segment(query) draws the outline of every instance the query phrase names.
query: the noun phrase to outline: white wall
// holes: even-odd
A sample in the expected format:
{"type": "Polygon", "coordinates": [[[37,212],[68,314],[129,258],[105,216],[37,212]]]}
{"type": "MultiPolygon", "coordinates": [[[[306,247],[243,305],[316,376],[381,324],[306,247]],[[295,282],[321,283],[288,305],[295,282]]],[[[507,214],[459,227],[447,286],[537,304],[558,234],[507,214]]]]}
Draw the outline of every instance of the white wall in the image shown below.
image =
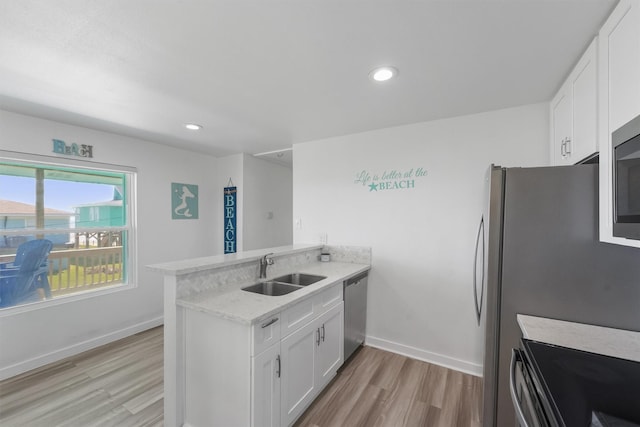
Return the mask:
{"type": "MultiPolygon", "coordinates": [[[[236,154],[219,159],[219,181],[226,186],[230,177],[237,190],[237,245],[238,251],[242,251],[281,246],[291,244],[293,240],[292,219],[292,169],[246,154],[236,154]]],[[[222,240],[216,247],[223,251],[222,240]]],[[[222,198],[218,210],[223,213],[222,198]]],[[[222,229],[223,216],[219,222],[222,229]]]]}
{"type": "Polygon", "coordinates": [[[472,290],[472,268],[477,228],[483,206],[484,176],[491,162],[505,166],[539,166],[548,164],[548,104],[537,104],[510,109],[380,130],[294,145],[294,164],[293,217],[301,220],[302,228],[294,230],[294,243],[318,242],[321,233],[327,233],[328,244],[372,246],[373,264],[369,287],[367,343],[472,373],[482,374],[483,332],[476,324],[472,290]],[[415,188],[371,191],[369,186],[354,182],[361,171],[378,175],[383,182],[382,174],[393,170],[400,173],[413,172],[411,177],[398,179],[398,183],[412,179],[415,188]],[[416,168],[425,168],[427,176],[416,177],[416,168]]]}
{"type": "Polygon", "coordinates": [[[94,145],[94,161],[136,167],[138,200],[137,209],[138,259],[137,272],[138,282],[135,288],[16,314],[0,314],[0,379],[77,352],[162,323],[163,305],[162,277],[145,269],[144,265],[220,253],[214,242],[222,239],[221,229],[211,225],[216,223],[221,211],[215,209],[222,196],[221,186],[217,184],[217,158],[135,139],[6,112],[0,110],[0,149],[42,155],[52,155],[52,138],[94,145]],[[171,182],[194,184],[199,186],[199,220],[171,220],[171,182]]]}
{"type": "Polygon", "coordinates": [[[249,250],[288,245],[293,242],[292,209],[293,209],[292,190],[293,185],[292,169],[245,154],[244,161],[244,184],[245,188],[243,200],[244,230],[243,238],[244,250],[249,250]]]}

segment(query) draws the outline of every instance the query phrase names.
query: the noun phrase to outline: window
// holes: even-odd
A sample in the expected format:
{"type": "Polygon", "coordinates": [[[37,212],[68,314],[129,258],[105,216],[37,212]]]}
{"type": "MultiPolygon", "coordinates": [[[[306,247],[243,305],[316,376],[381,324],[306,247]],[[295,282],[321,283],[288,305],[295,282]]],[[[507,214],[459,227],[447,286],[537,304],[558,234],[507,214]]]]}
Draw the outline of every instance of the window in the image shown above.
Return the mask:
{"type": "Polygon", "coordinates": [[[40,301],[54,300],[69,296],[132,283],[133,213],[132,193],[134,188],[135,170],[98,164],[91,168],[78,162],[58,163],[58,159],[29,156],[25,159],[6,156],[0,151],[0,309],[40,301]],[[32,246],[24,243],[43,239],[51,241],[53,246],[41,265],[39,272],[34,271],[31,278],[17,277],[22,249],[32,246]]]}

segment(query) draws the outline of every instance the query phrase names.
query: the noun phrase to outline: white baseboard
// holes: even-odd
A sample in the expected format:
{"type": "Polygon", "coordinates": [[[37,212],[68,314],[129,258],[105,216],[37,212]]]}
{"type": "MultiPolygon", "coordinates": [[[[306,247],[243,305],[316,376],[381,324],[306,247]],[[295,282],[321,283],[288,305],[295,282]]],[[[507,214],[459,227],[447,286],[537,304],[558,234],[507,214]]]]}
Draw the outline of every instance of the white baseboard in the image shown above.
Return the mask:
{"type": "Polygon", "coordinates": [[[163,324],[163,317],[162,316],[122,329],[115,331],[96,337],[38,356],[32,358],[6,367],[0,368],[0,381],[28,371],[60,360],[100,346],[126,337],[163,324]]]}
{"type": "Polygon", "coordinates": [[[479,377],[482,377],[482,365],[457,359],[451,357],[405,345],[383,339],[370,336],[366,336],[365,343],[366,345],[412,358],[441,366],[479,377]]]}

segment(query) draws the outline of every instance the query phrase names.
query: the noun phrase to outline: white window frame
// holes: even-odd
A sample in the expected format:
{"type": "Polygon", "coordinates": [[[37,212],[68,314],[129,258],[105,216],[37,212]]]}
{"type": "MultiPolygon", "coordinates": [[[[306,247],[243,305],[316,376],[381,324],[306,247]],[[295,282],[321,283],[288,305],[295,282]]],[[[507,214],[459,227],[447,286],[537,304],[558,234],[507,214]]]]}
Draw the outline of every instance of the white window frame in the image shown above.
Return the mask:
{"type": "MultiPolygon", "coordinates": [[[[129,290],[137,287],[139,264],[138,266],[137,219],[137,169],[133,167],[89,161],[80,161],[73,159],[0,150],[0,161],[15,162],[20,162],[36,166],[40,165],[45,166],[58,167],[92,171],[100,171],[116,173],[122,173],[127,175],[125,196],[127,224],[120,228],[127,232],[127,247],[124,251],[126,255],[123,260],[127,267],[126,283],[116,284],[108,287],[74,293],[32,303],[8,307],[0,309],[0,317],[6,317],[30,311],[97,297],[108,294],[129,290]]],[[[20,234],[24,235],[25,231],[31,234],[43,233],[56,234],[56,229],[25,229],[5,234],[20,234]]]]}

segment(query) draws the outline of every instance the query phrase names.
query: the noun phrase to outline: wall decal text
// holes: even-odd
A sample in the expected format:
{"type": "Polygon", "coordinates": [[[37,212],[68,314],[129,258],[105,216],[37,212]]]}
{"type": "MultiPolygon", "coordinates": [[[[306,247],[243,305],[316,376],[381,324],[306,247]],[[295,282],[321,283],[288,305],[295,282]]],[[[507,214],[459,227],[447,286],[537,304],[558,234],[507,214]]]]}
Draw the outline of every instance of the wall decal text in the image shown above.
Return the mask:
{"type": "Polygon", "coordinates": [[[422,167],[418,167],[405,170],[401,170],[393,169],[380,172],[376,171],[363,170],[357,173],[354,183],[359,184],[368,189],[369,192],[374,192],[390,190],[397,190],[414,189],[416,186],[416,180],[423,177],[427,176],[427,170],[422,167]]]}
{"type": "Polygon", "coordinates": [[[74,156],[89,158],[93,158],[93,145],[80,144],[72,143],[68,145],[62,140],[56,139],[52,139],[53,145],[53,153],[74,156]]]}

